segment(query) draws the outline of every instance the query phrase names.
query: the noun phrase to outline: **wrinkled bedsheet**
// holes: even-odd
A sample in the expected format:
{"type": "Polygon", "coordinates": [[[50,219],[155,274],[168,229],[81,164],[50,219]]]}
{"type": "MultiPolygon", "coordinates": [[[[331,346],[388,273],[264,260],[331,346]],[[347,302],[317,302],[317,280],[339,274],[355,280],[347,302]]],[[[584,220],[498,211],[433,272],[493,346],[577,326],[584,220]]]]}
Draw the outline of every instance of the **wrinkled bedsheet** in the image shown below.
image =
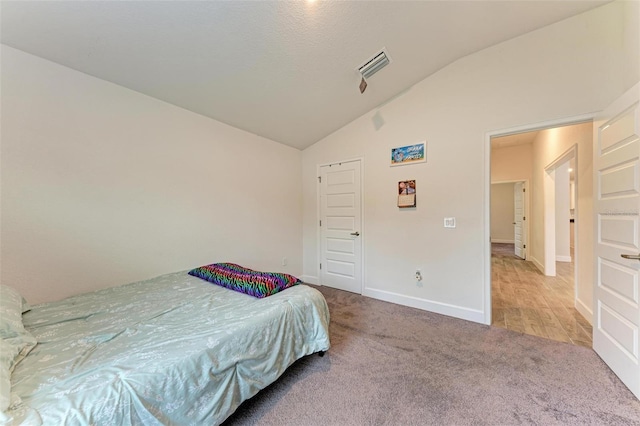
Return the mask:
{"type": "Polygon", "coordinates": [[[26,329],[36,337],[38,344],[12,373],[12,392],[17,399],[9,410],[18,424],[73,425],[209,425],[221,423],[243,402],[274,381],[296,360],[306,355],[329,349],[329,312],[323,296],[310,286],[298,285],[264,299],[259,299],[214,285],[188,275],[185,271],[119,287],[110,288],[34,307],[22,317],[26,329]]]}

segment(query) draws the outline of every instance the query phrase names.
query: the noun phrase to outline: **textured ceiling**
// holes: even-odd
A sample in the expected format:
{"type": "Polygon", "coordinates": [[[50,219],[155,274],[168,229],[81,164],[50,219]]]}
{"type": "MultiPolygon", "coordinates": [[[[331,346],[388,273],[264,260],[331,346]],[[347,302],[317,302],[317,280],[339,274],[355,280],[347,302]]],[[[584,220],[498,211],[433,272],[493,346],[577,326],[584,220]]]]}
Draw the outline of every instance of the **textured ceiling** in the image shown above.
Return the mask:
{"type": "Polygon", "coordinates": [[[398,1],[282,2],[211,1],[207,2],[179,1],[1,1],[1,36],[2,43],[285,144],[302,149],[312,144],[454,61],[471,53],[598,6],[607,1],[537,1],[437,1],[411,2],[398,1]],[[392,63],[370,79],[366,92],[361,95],[358,90],[358,66],[385,46],[392,63]]]}

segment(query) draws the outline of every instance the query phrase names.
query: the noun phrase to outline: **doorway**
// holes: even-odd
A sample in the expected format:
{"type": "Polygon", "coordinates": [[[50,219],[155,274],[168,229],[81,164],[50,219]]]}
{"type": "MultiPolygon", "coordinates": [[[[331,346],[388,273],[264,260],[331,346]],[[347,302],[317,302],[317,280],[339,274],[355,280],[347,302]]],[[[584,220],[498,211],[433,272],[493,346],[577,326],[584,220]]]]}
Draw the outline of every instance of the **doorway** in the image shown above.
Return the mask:
{"type": "MultiPolygon", "coordinates": [[[[522,181],[530,179],[529,192],[525,192],[530,211],[526,214],[526,222],[530,230],[524,260],[515,256],[516,246],[494,241],[493,216],[490,224],[491,248],[491,324],[520,332],[588,347],[592,346],[592,332],[589,311],[587,317],[576,309],[576,305],[590,306],[591,298],[579,303],[578,292],[579,279],[577,263],[577,253],[572,252],[571,246],[578,251],[578,244],[571,244],[571,231],[570,218],[577,220],[578,212],[576,205],[571,206],[571,188],[577,191],[576,173],[569,172],[570,161],[578,161],[578,142],[585,149],[591,149],[592,133],[591,121],[576,124],[538,130],[491,138],[491,183],[507,181],[522,181]],[[552,202],[547,203],[548,197],[553,197],[552,202]],[[571,175],[575,179],[571,186],[571,175]],[[548,185],[553,185],[552,192],[548,185]]],[[[493,189],[492,185],[490,208],[492,214],[494,209],[493,189]]]]}
{"type": "Polygon", "coordinates": [[[524,181],[491,182],[491,242],[497,244],[504,244],[504,249],[508,248],[513,248],[513,254],[519,258],[526,259],[527,255],[528,223],[526,219],[529,214],[528,210],[529,202],[527,198],[529,194],[527,191],[529,185],[528,181],[524,181]]]}

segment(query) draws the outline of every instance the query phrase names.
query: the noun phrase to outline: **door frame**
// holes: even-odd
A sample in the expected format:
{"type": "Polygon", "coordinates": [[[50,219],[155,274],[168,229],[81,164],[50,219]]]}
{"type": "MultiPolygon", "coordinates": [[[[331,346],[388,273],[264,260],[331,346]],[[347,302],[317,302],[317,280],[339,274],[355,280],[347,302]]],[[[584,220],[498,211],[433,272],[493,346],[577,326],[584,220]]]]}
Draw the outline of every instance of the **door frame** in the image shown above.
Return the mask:
{"type": "MultiPolygon", "coordinates": [[[[515,184],[521,182],[524,184],[525,191],[524,204],[525,202],[524,215],[526,218],[530,218],[529,204],[530,206],[530,194],[531,196],[529,181],[528,179],[518,179],[514,180],[506,180],[494,181],[490,182],[490,185],[499,184],[511,183],[515,184]]],[[[526,223],[524,227],[526,232],[525,237],[525,245],[528,244],[530,233],[530,226],[529,228],[530,219],[525,220],[526,223]]],[[[525,256],[524,260],[528,260],[529,256],[529,248],[527,247],[525,251],[525,256]]],[[[489,213],[489,223],[491,218],[489,213]]],[[[489,210],[491,206],[489,203],[489,210]]]]}
{"type": "MultiPolygon", "coordinates": [[[[544,269],[543,273],[547,276],[556,276],[556,229],[555,225],[556,219],[556,197],[555,172],[558,167],[572,159],[575,161],[575,168],[577,171],[579,166],[578,151],[578,145],[574,144],[550,163],[544,169],[544,222],[545,248],[544,269]]],[[[577,231],[574,234],[574,299],[577,299],[578,279],[578,252],[579,248],[577,231]]],[[[579,213],[578,204],[576,201],[574,209],[574,216],[577,224],[579,220],[579,213]]],[[[574,181],[576,194],[579,187],[578,174],[576,171],[574,181]]]]}
{"type": "Polygon", "coordinates": [[[317,164],[316,169],[316,224],[316,228],[317,252],[315,269],[317,278],[317,285],[323,286],[322,275],[319,266],[322,259],[322,231],[319,225],[321,217],[320,186],[319,178],[321,175],[321,168],[327,166],[344,163],[353,162],[360,162],[360,210],[361,224],[360,237],[361,245],[360,268],[360,276],[362,277],[360,285],[360,294],[363,294],[366,280],[365,255],[365,247],[366,231],[364,210],[364,190],[365,186],[364,177],[364,167],[365,165],[363,157],[356,157],[345,160],[335,161],[317,164]]]}
{"type": "Polygon", "coordinates": [[[491,325],[492,316],[491,271],[491,237],[490,220],[491,160],[491,139],[495,137],[507,136],[519,133],[542,130],[550,128],[582,123],[594,120],[596,113],[588,114],[558,119],[494,130],[485,132],[484,151],[484,207],[483,211],[484,233],[484,293],[484,324],[491,325]]]}

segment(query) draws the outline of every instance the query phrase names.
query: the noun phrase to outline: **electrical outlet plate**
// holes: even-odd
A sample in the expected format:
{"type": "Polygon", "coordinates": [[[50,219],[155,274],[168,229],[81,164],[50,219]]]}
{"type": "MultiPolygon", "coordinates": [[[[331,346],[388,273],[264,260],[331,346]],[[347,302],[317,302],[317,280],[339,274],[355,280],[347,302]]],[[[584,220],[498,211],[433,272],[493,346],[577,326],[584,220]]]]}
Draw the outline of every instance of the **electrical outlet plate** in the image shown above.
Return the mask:
{"type": "Polygon", "coordinates": [[[456,228],[456,218],[454,217],[445,217],[444,220],[444,227],[447,228],[456,228]]]}

